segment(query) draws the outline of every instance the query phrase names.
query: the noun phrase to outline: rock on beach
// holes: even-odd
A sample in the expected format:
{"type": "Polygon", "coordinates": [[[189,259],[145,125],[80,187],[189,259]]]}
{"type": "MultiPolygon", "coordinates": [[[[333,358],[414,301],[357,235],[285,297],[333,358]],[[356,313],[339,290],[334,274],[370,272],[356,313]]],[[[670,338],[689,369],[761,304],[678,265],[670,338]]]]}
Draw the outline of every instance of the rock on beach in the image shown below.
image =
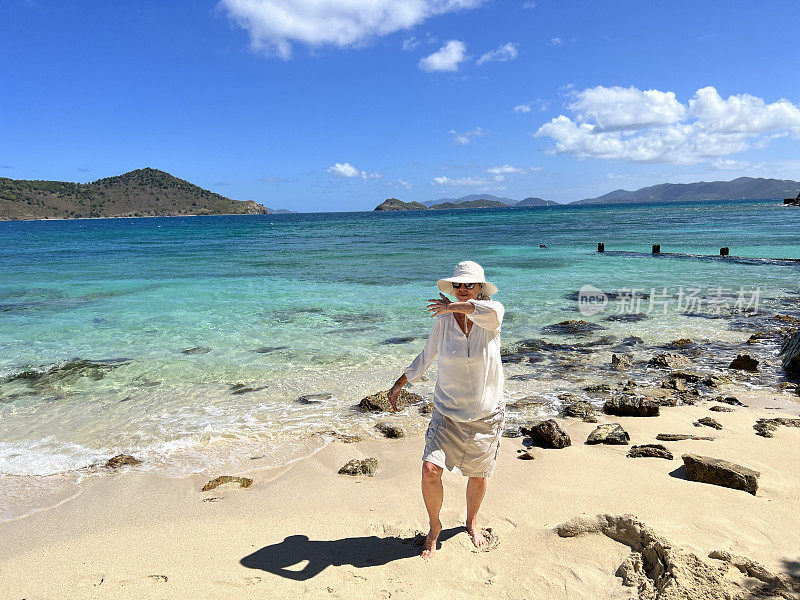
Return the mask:
{"type": "MultiPolygon", "coordinates": [[[[388,399],[388,391],[382,391],[366,397],[361,400],[358,406],[361,411],[366,412],[391,412],[392,409],[388,399]]],[[[401,410],[412,404],[418,403],[422,401],[422,397],[406,390],[402,389],[397,401],[397,409],[401,410]]]]}
{"type": "Polygon", "coordinates": [[[528,436],[532,439],[533,444],[545,448],[552,448],[559,449],[567,447],[571,445],[571,437],[565,432],[564,432],[555,420],[550,419],[532,425],[521,427],[522,434],[528,436]]]}
{"type": "Polygon", "coordinates": [[[755,495],[758,487],[759,472],[725,460],[693,454],[686,454],[682,456],[686,470],[687,476],[690,481],[702,482],[745,491],[755,495]]]}
{"type": "Polygon", "coordinates": [[[585,443],[592,445],[598,444],[625,445],[630,442],[629,434],[617,423],[605,424],[600,425],[589,434],[585,443]]]}

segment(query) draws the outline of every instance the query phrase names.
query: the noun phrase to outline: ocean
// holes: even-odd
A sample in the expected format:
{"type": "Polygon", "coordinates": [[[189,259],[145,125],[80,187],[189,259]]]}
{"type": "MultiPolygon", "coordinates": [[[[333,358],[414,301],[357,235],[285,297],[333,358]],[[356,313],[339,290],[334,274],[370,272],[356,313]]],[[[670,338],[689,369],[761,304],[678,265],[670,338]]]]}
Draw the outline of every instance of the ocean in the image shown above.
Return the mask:
{"type": "MultiPolygon", "coordinates": [[[[601,402],[583,389],[595,381],[617,381],[624,376],[608,369],[612,351],[648,358],[670,340],[691,337],[703,350],[693,360],[699,370],[723,369],[752,333],[777,314],[800,316],[800,264],[651,256],[651,245],[660,243],[662,252],[717,255],[722,245],[738,256],[800,259],[800,212],[775,200],[679,204],[369,213],[346,213],[0,222],[0,520],[14,518],[76,494],[82,479],[105,475],[95,467],[117,453],[131,454],[144,461],[134,469],[175,477],[201,472],[213,475],[282,465],[315,452],[340,433],[377,438],[376,422],[382,418],[402,423],[411,433],[424,430],[427,418],[415,406],[390,417],[361,414],[352,408],[362,397],[389,387],[422,347],[432,324],[424,306],[437,294],[436,279],[451,275],[456,262],[473,259],[483,265],[507,311],[502,336],[508,354],[506,396],[510,403],[527,398],[539,399],[511,415],[510,422],[556,413],[565,393],[601,402]],[[552,324],[582,319],[603,329],[568,335],[552,324]],[[606,293],[607,304],[579,305],[580,288],[606,293]],[[521,339],[543,352],[516,363],[512,355],[521,339]],[[306,394],[324,394],[316,403],[298,400],[306,394]],[[609,253],[597,253],[601,241],[609,253]]],[[[748,385],[773,387],[781,377],[776,366],[748,379],[748,385]]],[[[430,400],[436,369],[411,389],[430,400]]],[[[777,347],[766,344],[752,350],[776,363],[777,347]]],[[[643,365],[635,376],[655,381],[659,375],[643,365]]]]}

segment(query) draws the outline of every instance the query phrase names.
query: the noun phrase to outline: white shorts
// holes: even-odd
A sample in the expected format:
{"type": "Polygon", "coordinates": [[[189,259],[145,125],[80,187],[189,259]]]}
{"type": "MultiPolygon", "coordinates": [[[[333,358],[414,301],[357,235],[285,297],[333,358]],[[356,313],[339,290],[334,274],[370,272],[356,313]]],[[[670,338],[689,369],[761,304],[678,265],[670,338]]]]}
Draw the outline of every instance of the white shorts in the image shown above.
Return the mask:
{"type": "Polygon", "coordinates": [[[469,477],[489,477],[493,474],[505,421],[504,409],[501,409],[484,418],[475,421],[465,422],[454,421],[434,408],[429,426],[426,433],[423,459],[445,469],[469,477]]]}

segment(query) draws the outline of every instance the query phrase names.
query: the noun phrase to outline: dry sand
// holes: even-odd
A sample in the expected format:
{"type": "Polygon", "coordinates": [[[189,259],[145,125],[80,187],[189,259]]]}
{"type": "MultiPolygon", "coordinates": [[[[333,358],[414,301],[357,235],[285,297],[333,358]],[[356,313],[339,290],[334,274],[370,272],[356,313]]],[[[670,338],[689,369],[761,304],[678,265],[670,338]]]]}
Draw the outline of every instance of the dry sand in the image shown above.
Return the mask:
{"type": "MultiPolygon", "coordinates": [[[[619,422],[630,433],[632,444],[653,443],[658,432],[715,435],[716,441],[664,442],[676,459],[626,458],[628,446],[587,446],[582,443],[595,425],[571,419],[559,419],[574,445],[562,450],[533,449],[535,461],[516,460],[523,439],[503,439],[498,465],[481,512],[481,523],[496,532],[500,543],[489,552],[476,552],[463,528],[465,479],[445,472],[442,545],[433,559],[425,562],[407,538],[428,528],[419,490],[421,438],[367,441],[355,444],[332,443],[314,456],[283,468],[249,473],[255,482],[247,489],[228,484],[209,492],[200,492],[209,476],[169,479],[129,471],[85,480],[80,495],[54,508],[0,524],[0,597],[19,600],[102,598],[424,598],[607,599],[636,597],[636,588],[625,587],[615,573],[631,549],[598,533],[561,539],[553,528],[576,516],[632,513],[666,539],[706,560],[711,550],[724,550],[751,558],[772,571],[800,575],[800,428],[781,427],[770,440],[755,435],[752,426],[758,417],[797,417],[800,411],[788,394],[757,394],[728,389],[751,406],[728,413],[709,413],[710,405],[662,408],[660,418],[617,418],[600,415],[600,422],[619,422]],[[679,455],[687,452],[727,459],[761,472],[758,495],[686,480],[679,455]],[[346,460],[371,456],[380,462],[375,478],[337,475],[346,460]],[[725,426],[722,431],[691,426],[701,416],[713,416],[725,426]]],[[[731,592],[737,592],[736,578],[731,576],[731,592]]]]}

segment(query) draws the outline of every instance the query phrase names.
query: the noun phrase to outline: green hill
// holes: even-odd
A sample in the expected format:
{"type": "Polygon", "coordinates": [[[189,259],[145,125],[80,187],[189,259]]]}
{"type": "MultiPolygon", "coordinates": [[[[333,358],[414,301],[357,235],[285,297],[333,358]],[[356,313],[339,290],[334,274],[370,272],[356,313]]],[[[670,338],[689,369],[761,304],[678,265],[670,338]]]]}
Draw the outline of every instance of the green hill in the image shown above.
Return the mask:
{"type": "Polygon", "coordinates": [[[389,198],[375,208],[374,211],[395,211],[418,210],[427,210],[427,207],[417,202],[413,202],[407,203],[395,198],[389,198]]]}
{"type": "Polygon", "coordinates": [[[84,184],[67,182],[18,180],[0,178],[0,220],[63,218],[163,216],[241,214],[270,214],[269,209],[251,200],[245,201],[233,200],[211,192],[159,170],[146,168],[84,184]]]}

